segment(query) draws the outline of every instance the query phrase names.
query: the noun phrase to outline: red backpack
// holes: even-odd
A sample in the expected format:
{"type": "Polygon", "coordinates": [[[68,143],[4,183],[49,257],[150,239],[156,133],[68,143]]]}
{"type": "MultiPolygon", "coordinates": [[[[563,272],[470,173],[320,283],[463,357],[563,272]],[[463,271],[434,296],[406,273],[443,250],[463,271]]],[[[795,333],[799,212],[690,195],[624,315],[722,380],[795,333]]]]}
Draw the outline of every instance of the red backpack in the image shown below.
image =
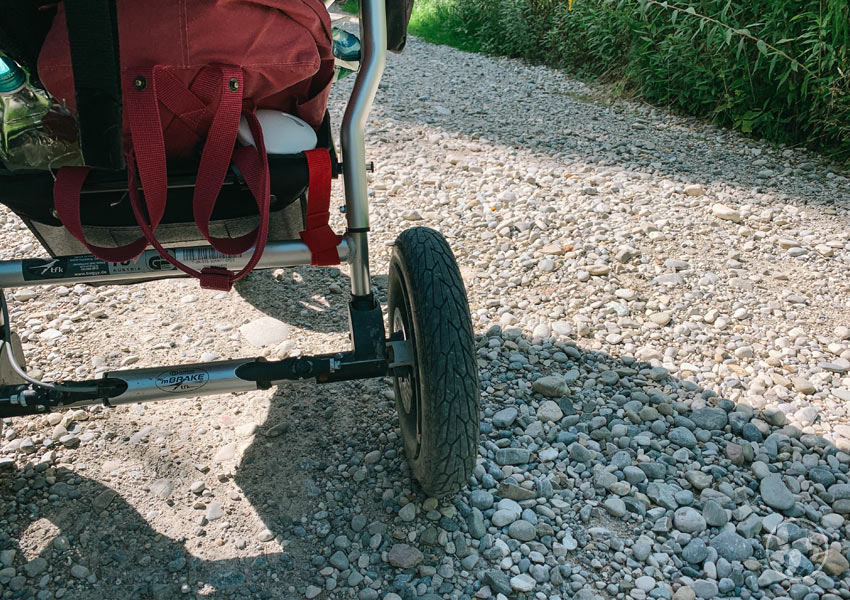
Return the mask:
{"type": "MultiPolygon", "coordinates": [[[[318,129],[325,112],[333,71],[330,17],[321,0],[117,0],[128,187],[132,208],[144,236],[129,244],[115,248],[97,247],[86,242],[80,218],[80,195],[89,167],[63,167],[57,174],[54,195],[55,208],[65,228],[99,258],[112,262],[132,260],[150,243],[175,267],[200,279],[203,288],[226,289],[256,266],[266,243],[269,214],[269,174],[262,133],[254,111],[263,107],[294,114],[318,129]],[[250,262],[237,273],[214,267],[196,271],[176,261],[157,241],[154,233],[164,214],[167,195],[167,160],[191,157],[203,143],[193,200],[194,219],[201,234],[218,252],[233,255],[255,248],[250,262]],[[209,222],[215,203],[231,162],[238,168],[257,204],[261,222],[254,231],[236,238],[219,238],[209,235],[209,222]],[[249,123],[256,145],[235,149],[238,125],[243,115],[249,123]],[[137,171],[144,194],[138,195],[137,171]]],[[[73,71],[62,5],[46,38],[38,60],[39,75],[48,92],[75,108],[73,71]]],[[[326,150],[307,151],[310,169],[319,171],[329,187],[330,161],[326,150]]]]}

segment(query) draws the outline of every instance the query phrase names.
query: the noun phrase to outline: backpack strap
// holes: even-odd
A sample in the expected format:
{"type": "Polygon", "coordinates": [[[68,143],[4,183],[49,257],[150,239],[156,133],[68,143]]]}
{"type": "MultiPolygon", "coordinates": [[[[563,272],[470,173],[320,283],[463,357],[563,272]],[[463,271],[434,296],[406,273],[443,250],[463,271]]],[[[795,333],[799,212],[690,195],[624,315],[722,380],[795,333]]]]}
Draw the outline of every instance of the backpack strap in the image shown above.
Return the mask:
{"type": "Polygon", "coordinates": [[[174,267],[200,280],[203,288],[230,290],[233,282],[247,275],[259,262],[266,245],[270,215],[270,178],[263,134],[252,103],[242,101],[243,78],[241,68],[229,66],[213,66],[198,76],[198,95],[188,89],[161,67],[155,66],[132,71],[125,80],[125,107],[131,131],[132,149],[127,153],[128,193],[133,211],[143,236],[131,243],[117,248],[107,248],[89,244],[85,239],[80,216],[80,197],[83,184],[90,171],[89,167],[64,167],[59,170],[54,187],[54,204],[59,218],[68,231],[97,257],[110,262],[121,262],[135,258],[150,244],[174,267]],[[186,139],[179,142],[187,146],[194,145],[191,138],[206,130],[207,136],[198,171],[193,198],[193,212],[199,231],[215,249],[224,254],[235,255],[245,253],[253,246],[253,252],[246,266],[235,273],[220,267],[209,267],[198,271],[176,260],[156,239],[155,232],[165,213],[168,186],[165,144],[160,117],[159,102],[170,108],[185,126],[186,139]],[[209,232],[210,219],[231,161],[239,170],[257,204],[260,225],[252,232],[233,239],[212,237],[209,232]],[[256,145],[234,149],[239,122],[242,115],[246,117],[256,145]],[[219,93],[218,109],[212,114],[203,100],[219,93]],[[139,181],[144,193],[144,200],[139,195],[139,181]]]}
{"type": "MultiPolygon", "coordinates": [[[[81,221],[80,204],[82,187],[91,170],[89,167],[62,167],[57,172],[53,189],[54,207],[58,217],[67,231],[87,248],[94,255],[102,260],[110,262],[122,262],[134,259],[142,253],[147,245],[146,237],[141,237],[129,244],[113,248],[97,246],[88,243],[85,237],[81,221]]],[[[159,220],[150,222],[154,230],[159,223],[159,220]]]]}
{"type": "Polygon", "coordinates": [[[134,213],[145,238],[169,263],[189,275],[200,279],[202,287],[229,291],[233,282],[245,276],[258,263],[266,244],[269,223],[270,187],[267,157],[261,129],[253,105],[242,102],[243,77],[240,67],[224,66],[210,67],[219,75],[212,80],[206,80],[206,95],[217,92],[219,96],[218,107],[210,124],[198,171],[193,198],[193,211],[196,224],[203,237],[219,252],[231,255],[240,254],[254,247],[251,258],[246,266],[237,273],[218,267],[206,268],[199,272],[178,261],[160,245],[155,236],[155,225],[164,213],[167,194],[167,173],[165,147],[159,111],[160,100],[167,106],[181,104],[192,108],[195,97],[186,87],[174,86],[167,73],[159,66],[131,71],[125,80],[125,102],[134,150],[128,156],[129,165],[128,174],[134,175],[133,163],[137,168],[144,193],[144,202],[139,197],[137,186],[131,183],[128,187],[134,213]],[[232,158],[240,170],[257,204],[260,220],[259,226],[253,231],[234,239],[212,237],[209,232],[209,221],[232,158]],[[233,151],[240,119],[244,113],[257,145],[233,151]],[[164,87],[161,99],[156,86],[162,81],[170,81],[164,87]]]}

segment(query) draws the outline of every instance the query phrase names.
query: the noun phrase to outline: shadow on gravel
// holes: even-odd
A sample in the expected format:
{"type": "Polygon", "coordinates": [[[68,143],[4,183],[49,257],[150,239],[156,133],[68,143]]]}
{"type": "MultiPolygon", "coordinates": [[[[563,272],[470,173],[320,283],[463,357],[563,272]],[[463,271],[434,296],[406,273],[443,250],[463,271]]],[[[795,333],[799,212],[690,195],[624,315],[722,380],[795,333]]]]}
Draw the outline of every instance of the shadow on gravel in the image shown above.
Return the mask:
{"type": "MultiPolygon", "coordinates": [[[[234,289],[244,300],[261,312],[280,321],[311,331],[326,333],[348,332],[348,302],[350,286],[349,279],[334,268],[295,267],[280,270],[277,276],[271,271],[256,271],[234,284],[234,289]]],[[[386,288],[387,275],[372,276],[373,286],[378,296],[383,298],[386,288]]],[[[348,343],[344,338],[340,345],[348,343]]]]}
{"type": "MultiPolygon", "coordinates": [[[[334,575],[340,587],[367,576],[381,595],[393,591],[406,600],[422,596],[420,583],[432,593],[473,596],[482,583],[458,587],[447,579],[431,590],[432,577],[413,569],[400,570],[381,562],[381,552],[406,541],[424,553],[424,564],[438,567],[447,555],[446,542],[452,542],[457,561],[476,551],[482,556],[472,571],[481,575],[497,568],[502,555],[494,552],[492,535],[471,538],[467,524],[471,509],[462,493],[442,504],[454,508],[436,521],[420,515],[410,524],[399,520],[399,499],[405,495],[421,509],[422,500],[404,460],[389,385],[379,380],[322,386],[311,384],[279,386],[266,418],[234,471],[233,479],[267,528],[284,541],[285,552],[265,552],[256,538],[248,538],[244,558],[205,561],[191,555],[200,538],[174,539],[156,532],[149,523],[157,514],[141,515],[111,489],[84,476],[85,471],[29,463],[20,471],[0,471],[0,550],[18,549],[13,566],[30,577],[0,578],[4,598],[33,598],[48,565],[63,584],[65,599],[275,598],[303,598],[307,584],[324,590],[330,575],[319,575],[339,549],[360,574],[344,569],[334,575]],[[56,527],[55,536],[45,548],[18,547],[28,527],[56,527]],[[83,565],[87,571],[71,571],[71,565],[83,565]],[[89,572],[97,577],[95,583],[85,582],[89,572]],[[27,519],[9,517],[27,513],[27,519]]],[[[751,457],[743,449],[734,463],[714,460],[718,453],[736,452],[745,420],[728,417],[737,407],[688,381],[671,378],[649,364],[590,351],[571,344],[542,344],[542,351],[530,352],[532,340],[492,330],[476,336],[481,368],[484,417],[479,449],[492,456],[497,449],[520,445],[530,450],[532,463],[552,485],[536,486],[543,496],[582,505],[582,523],[569,523],[580,549],[567,555],[568,562],[589,568],[592,559],[613,546],[611,538],[599,537],[599,525],[619,539],[633,539],[653,526],[653,520],[636,519],[649,508],[632,496],[624,497],[627,513],[615,520],[598,504],[591,508],[585,489],[593,490],[593,472],[563,459],[573,441],[599,449],[605,463],[637,466],[638,453],[650,456],[656,466],[634,489],[646,495],[652,482],[673,481],[688,490],[679,474],[682,462],[704,464],[716,502],[734,505],[717,481],[732,477],[751,457]],[[545,398],[529,390],[517,403],[500,398],[510,381],[536,374],[567,373],[575,369],[580,375],[570,386],[584,388],[578,399],[555,398],[565,415],[557,436],[531,431],[539,421],[529,413],[529,400],[545,398]],[[721,407],[727,431],[699,432],[691,450],[665,454],[669,430],[679,426],[701,405],[721,407]],[[490,336],[502,337],[512,356],[495,364],[487,355],[490,336]],[[519,415],[509,427],[493,428],[492,413],[509,406],[517,407],[519,415]],[[638,422],[651,423],[654,438],[641,443],[638,422]],[[538,455],[549,447],[562,455],[553,462],[540,463],[538,455]],[[612,439],[611,431],[619,423],[625,434],[612,439]],[[536,354],[536,365],[527,361],[536,354]]],[[[479,464],[471,489],[487,489],[498,499],[527,497],[492,459],[479,464]]],[[[560,525],[538,513],[535,538],[528,546],[554,562],[553,545],[559,539],[560,525]]],[[[742,486],[733,491],[737,502],[754,501],[759,490],[742,486]]],[[[809,450],[826,458],[838,449],[819,440],[809,450]]],[[[234,554],[233,539],[228,536],[221,553],[234,554]]],[[[754,557],[765,559],[765,551],[757,537],[754,557]]],[[[798,503],[785,516],[807,516],[798,503]]],[[[695,490],[694,506],[700,507],[706,498],[695,490]]],[[[684,574],[699,577],[699,568],[685,567],[684,574]]],[[[140,447],[137,460],[152,460],[140,447]]],[[[509,550],[517,550],[519,541],[508,539],[509,550]]],[[[603,571],[621,568],[611,563],[603,571]]],[[[179,502],[184,490],[172,496],[179,502]]],[[[320,598],[337,597],[329,591],[320,598]]],[[[362,589],[368,580],[353,585],[362,589]]]]}

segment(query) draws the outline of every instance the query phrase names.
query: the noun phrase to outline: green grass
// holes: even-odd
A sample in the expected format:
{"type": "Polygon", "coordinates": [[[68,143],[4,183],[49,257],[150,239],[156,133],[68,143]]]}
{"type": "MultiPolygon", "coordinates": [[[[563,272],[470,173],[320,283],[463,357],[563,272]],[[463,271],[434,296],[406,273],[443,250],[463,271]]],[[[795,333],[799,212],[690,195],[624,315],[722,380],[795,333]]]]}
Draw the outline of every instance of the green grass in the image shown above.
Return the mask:
{"type": "Polygon", "coordinates": [[[811,147],[850,166],[850,2],[846,0],[759,0],[754,3],[730,0],[562,0],[416,0],[410,31],[426,41],[489,54],[526,59],[565,70],[581,78],[595,78],[651,103],[709,119],[720,125],[776,142],[811,147]]]}
{"type": "Polygon", "coordinates": [[[431,43],[449,46],[471,52],[477,52],[481,51],[481,45],[474,36],[468,34],[467,28],[454,10],[454,2],[445,0],[419,0],[415,3],[409,26],[410,33],[431,43]]]}
{"type": "Polygon", "coordinates": [[[352,14],[357,14],[359,10],[359,4],[358,0],[345,0],[341,2],[337,2],[337,7],[343,11],[352,14]]]}

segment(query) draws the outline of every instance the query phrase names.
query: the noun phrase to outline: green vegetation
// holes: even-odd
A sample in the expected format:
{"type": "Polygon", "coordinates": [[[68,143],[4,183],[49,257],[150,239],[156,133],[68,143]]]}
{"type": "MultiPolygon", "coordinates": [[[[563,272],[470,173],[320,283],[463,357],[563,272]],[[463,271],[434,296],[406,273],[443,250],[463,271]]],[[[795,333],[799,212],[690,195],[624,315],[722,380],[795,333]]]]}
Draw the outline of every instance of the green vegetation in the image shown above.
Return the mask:
{"type": "Polygon", "coordinates": [[[359,11],[359,0],[344,0],[336,4],[342,11],[352,14],[357,14],[359,11]]]}
{"type": "Polygon", "coordinates": [[[850,162],[850,3],[844,0],[678,0],[674,3],[651,0],[575,0],[571,8],[569,0],[417,0],[410,31],[430,41],[500,55],[524,58],[618,84],[619,88],[652,102],[711,119],[720,124],[780,142],[810,146],[843,161],[850,162]]]}
{"type": "Polygon", "coordinates": [[[458,11],[454,10],[454,2],[427,0],[414,5],[414,9],[409,26],[409,32],[432,43],[447,45],[471,52],[478,52],[482,49],[475,36],[466,35],[463,23],[458,17],[458,11]]]}

